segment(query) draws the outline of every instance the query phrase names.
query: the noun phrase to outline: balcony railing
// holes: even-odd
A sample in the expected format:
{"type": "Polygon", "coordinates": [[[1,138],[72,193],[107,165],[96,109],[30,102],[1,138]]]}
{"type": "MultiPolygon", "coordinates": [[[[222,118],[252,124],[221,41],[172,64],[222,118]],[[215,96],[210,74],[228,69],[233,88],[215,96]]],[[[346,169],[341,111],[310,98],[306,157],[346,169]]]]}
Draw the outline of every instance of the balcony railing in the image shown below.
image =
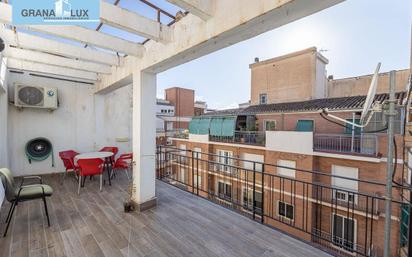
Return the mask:
{"type": "Polygon", "coordinates": [[[227,143],[233,143],[250,145],[265,146],[265,132],[259,131],[235,131],[234,136],[214,136],[210,135],[209,140],[211,141],[227,143]]]}
{"type": "MultiPolygon", "coordinates": [[[[333,175],[329,172],[309,170],[279,166],[275,164],[256,162],[204,152],[200,154],[194,151],[167,146],[158,146],[156,157],[156,175],[158,179],[233,210],[254,220],[294,235],[332,253],[336,256],[365,256],[370,257],[381,256],[383,251],[382,246],[384,217],[379,213],[385,203],[385,199],[382,195],[385,191],[386,185],[384,181],[357,179],[333,175]],[[329,182],[334,178],[359,183],[359,190],[355,191],[335,186],[329,182]],[[278,168],[293,170],[291,177],[283,176],[277,173],[278,168]]],[[[401,217],[401,210],[405,205],[409,209],[411,205],[396,196],[392,201],[392,217],[401,217]]],[[[401,250],[402,246],[400,241],[393,244],[393,257],[401,250]]],[[[394,222],[392,231],[394,238],[398,238],[395,234],[400,232],[398,223],[394,222]]],[[[393,185],[395,193],[401,188],[408,190],[405,186],[393,185]]]]}
{"type": "Polygon", "coordinates": [[[314,134],[314,151],[320,151],[336,153],[356,154],[374,156],[378,155],[378,139],[377,135],[369,134],[357,135],[353,137],[351,135],[339,134],[314,134]]]}
{"type": "Polygon", "coordinates": [[[189,134],[187,130],[188,129],[172,129],[174,130],[169,130],[165,131],[165,136],[168,137],[174,138],[187,139],[189,138],[189,134]]]}

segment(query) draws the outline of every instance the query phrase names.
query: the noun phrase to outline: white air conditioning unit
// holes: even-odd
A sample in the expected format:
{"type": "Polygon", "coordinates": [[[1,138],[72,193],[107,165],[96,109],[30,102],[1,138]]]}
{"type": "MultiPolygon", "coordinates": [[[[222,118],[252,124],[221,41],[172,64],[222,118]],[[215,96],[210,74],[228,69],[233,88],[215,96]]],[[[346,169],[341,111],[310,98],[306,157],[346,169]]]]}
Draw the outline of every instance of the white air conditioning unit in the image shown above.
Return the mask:
{"type": "Polygon", "coordinates": [[[38,87],[30,86],[19,84],[15,84],[15,106],[19,107],[40,108],[55,110],[58,106],[57,95],[57,88],[43,87],[38,87]]]}

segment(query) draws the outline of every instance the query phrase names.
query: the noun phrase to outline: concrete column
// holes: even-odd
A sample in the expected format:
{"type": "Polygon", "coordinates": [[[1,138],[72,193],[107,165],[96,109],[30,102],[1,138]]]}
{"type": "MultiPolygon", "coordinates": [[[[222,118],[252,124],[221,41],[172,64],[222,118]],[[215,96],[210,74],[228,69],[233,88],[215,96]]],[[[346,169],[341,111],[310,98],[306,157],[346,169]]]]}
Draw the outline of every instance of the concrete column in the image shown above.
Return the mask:
{"type": "Polygon", "coordinates": [[[8,91],[7,76],[8,74],[6,68],[7,64],[5,59],[0,52],[0,168],[6,167],[9,168],[8,147],[8,138],[9,133],[8,128],[8,91]]]}
{"type": "Polygon", "coordinates": [[[155,184],[155,163],[156,111],[156,74],[138,71],[133,73],[133,148],[134,159],[133,172],[133,178],[134,192],[132,198],[136,204],[138,211],[143,211],[156,205],[155,184]]]}

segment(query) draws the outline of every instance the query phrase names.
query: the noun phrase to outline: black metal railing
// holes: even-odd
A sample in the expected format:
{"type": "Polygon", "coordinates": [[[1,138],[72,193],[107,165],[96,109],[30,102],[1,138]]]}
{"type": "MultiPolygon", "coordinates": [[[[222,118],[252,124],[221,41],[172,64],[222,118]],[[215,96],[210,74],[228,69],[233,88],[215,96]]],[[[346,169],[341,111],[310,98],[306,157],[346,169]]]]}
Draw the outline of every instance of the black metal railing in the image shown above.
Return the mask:
{"type": "Polygon", "coordinates": [[[265,138],[265,132],[263,131],[235,131],[233,135],[234,136],[216,136],[210,135],[209,138],[210,141],[229,143],[234,143],[250,145],[263,146],[265,146],[266,139],[265,138]]]}
{"type": "MultiPolygon", "coordinates": [[[[382,255],[384,217],[383,212],[385,199],[382,195],[385,190],[385,183],[379,181],[356,179],[333,175],[325,172],[292,168],[268,163],[255,162],[232,157],[180,149],[170,146],[157,146],[157,178],[203,198],[224,206],[264,224],[278,229],[290,234],[339,256],[378,256],[382,255]],[[331,185],[332,177],[357,182],[361,190],[355,191],[331,185]],[[293,177],[278,175],[278,169],[293,171],[293,177]]],[[[403,205],[403,211],[405,203],[400,200],[392,199],[392,234],[396,239],[399,232],[399,219],[403,205]]],[[[401,189],[406,190],[403,186],[394,185],[394,196],[398,196],[401,189]]],[[[400,244],[393,245],[393,254],[398,256],[400,249],[400,244]]]]}
{"type": "Polygon", "coordinates": [[[346,134],[314,134],[314,151],[323,151],[337,153],[358,154],[374,156],[378,155],[378,136],[373,134],[369,134],[357,135],[353,136],[346,134]]]}

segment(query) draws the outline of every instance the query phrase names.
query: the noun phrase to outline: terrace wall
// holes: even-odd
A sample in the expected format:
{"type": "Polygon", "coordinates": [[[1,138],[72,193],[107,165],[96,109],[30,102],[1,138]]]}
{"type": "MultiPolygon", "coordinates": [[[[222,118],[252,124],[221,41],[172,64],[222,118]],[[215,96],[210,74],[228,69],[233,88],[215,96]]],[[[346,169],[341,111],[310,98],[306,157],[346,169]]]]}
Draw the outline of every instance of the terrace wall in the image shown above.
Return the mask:
{"type": "Polygon", "coordinates": [[[50,111],[42,109],[26,108],[19,110],[11,104],[8,112],[9,130],[9,166],[15,175],[40,174],[64,171],[64,167],[58,156],[59,151],[72,149],[80,152],[85,151],[90,151],[94,149],[95,135],[95,127],[94,122],[90,122],[94,117],[94,102],[93,100],[94,86],[52,79],[31,76],[28,74],[22,74],[10,73],[8,85],[10,102],[14,102],[14,84],[17,83],[34,86],[46,86],[58,88],[59,105],[58,109],[54,111],[50,111]],[[49,139],[53,145],[53,149],[55,158],[55,167],[52,167],[51,158],[41,162],[35,162],[29,163],[25,153],[25,144],[30,140],[37,137],[44,137],[49,139]]]}
{"type": "Polygon", "coordinates": [[[128,85],[111,92],[105,95],[95,95],[96,121],[96,148],[99,149],[105,146],[115,146],[119,148],[119,153],[131,152],[132,150],[132,85],[128,85]]]}
{"type": "MultiPolygon", "coordinates": [[[[72,149],[78,152],[88,152],[98,150],[104,146],[116,146],[120,148],[120,153],[131,151],[131,101],[127,101],[131,96],[131,87],[125,87],[105,95],[94,95],[95,86],[85,84],[32,76],[28,74],[22,74],[10,73],[8,84],[8,97],[10,102],[14,102],[14,84],[19,83],[34,86],[48,86],[58,88],[59,106],[57,110],[51,111],[41,109],[27,108],[20,110],[9,104],[8,112],[8,132],[7,136],[9,143],[7,150],[9,164],[5,163],[1,158],[6,158],[0,147],[0,165],[8,167],[13,171],[14,175],[43,174],[65,171],[58,155],[60,151],[72,149]],[[30,140],[37,137],[46,137],[52,142],[56,167],[52,167],[51,158],[41,162],[28,162],[25,152],[25,144],[30,140]]],[[[6,101],[2,101],[0,92],[0,114],[6,101]]],[[[0,126],[4,124],[0,120],[0,126]]],[[[0,133],[4,133],[0,127],[0,133]]],[[[0,115],[1,119],[5,116],[0,115]]]]}

